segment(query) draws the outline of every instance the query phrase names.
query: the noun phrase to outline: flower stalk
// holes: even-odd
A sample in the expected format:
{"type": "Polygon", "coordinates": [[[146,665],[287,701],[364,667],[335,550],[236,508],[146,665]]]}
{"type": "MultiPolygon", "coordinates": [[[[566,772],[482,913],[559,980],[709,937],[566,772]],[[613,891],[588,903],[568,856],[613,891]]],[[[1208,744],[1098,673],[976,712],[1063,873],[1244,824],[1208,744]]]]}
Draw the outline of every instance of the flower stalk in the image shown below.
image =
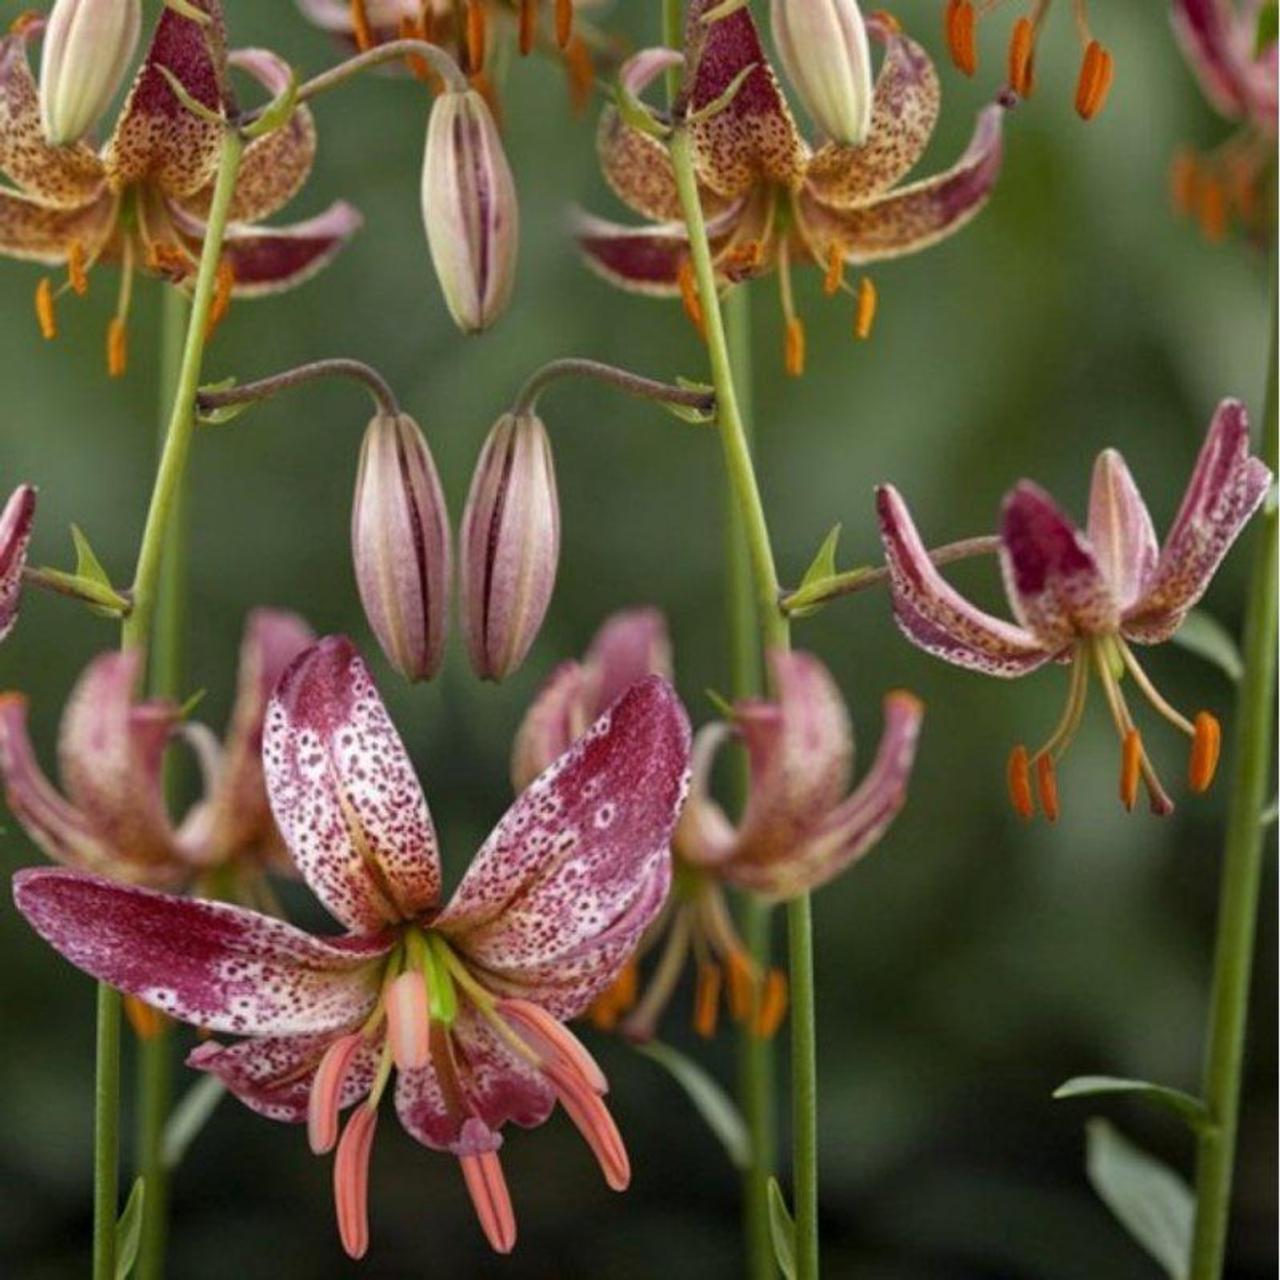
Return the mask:
{"type": "Polygon", "coordinates": [[[196,397],[196,411],[201,416],[210,415],[219,410],[251,405],[310,382],[333,377],[347,378],[362,383],[369,391],[379,412],[389,417],[399,416],[399,403],[390,386],[376,369],[358,360],[347,358],[327,358],[306,363],[247,383],[226,387],[201,388],[196,397]]]}
{"type": "Polygon", "coordinates": [[[518,414],[535,412],[540,395],[551,383],[570,377],[590,378],[635,397],[692,410],[704,414],[713,414],[716,407],[716,395],[706,388],[667,384],[596,360],[569,357],[552,361],[538,369],[523,385],[512,406],[512,412],[518,414]]]}

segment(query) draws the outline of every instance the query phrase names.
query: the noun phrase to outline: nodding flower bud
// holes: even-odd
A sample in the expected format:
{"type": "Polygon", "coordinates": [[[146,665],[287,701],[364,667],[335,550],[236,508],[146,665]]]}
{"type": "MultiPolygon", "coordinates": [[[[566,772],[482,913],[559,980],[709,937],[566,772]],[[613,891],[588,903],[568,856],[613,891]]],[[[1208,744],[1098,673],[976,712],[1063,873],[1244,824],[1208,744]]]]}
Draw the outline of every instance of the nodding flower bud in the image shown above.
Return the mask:
{"type": "Polygon", "coordinates": [[[532,412],[506,413],[493,426],[477,464],[461,526],[460,591],[463,622],[471,664],[481,678],[501,680],[517,668],[525,657],[542,623],[552,594],[559,556],[559,506],[550,443],[544,424],[532,412]]]}
{"type": "Polygon", "coordinates": [[[88,132],[111,104],[138,45],[141,23],[141,0],[56,0],[43,36],[39,100],[42,128],[48,143],[57,146],[72,144],[88,132]]]}
{"type": "Polygon", "coordinates": [[[815,123],[835,142],[843,146],[861,146],[869,133],[872,102],[871,64],[867,33],[857,0],[772,0],[771,18],[774,40],[788,77],[815,123]]]}
{"type": "Polygon", "coordinates": [[[436,101],[429,120],[422,178],[422,209],[430,253],[450,313],[463,332],[477,332],[490,326],[506,309],[513,289],[518,246],[518,202],[513,178],[493,117],[480,93],[473,91],[445,92],[436,101]]]}
{"type": "Polygon", "coordinates": [[[414,420],[405,414],[392,415],[379,412],[368,425],[362,444],[352,512],[352,550],[358,591],[369,623],[390,663],[409,681],[430,679],[440,668],[445,643],[452,564],[450,530],[444,495],[427,442],[414,420]]]}

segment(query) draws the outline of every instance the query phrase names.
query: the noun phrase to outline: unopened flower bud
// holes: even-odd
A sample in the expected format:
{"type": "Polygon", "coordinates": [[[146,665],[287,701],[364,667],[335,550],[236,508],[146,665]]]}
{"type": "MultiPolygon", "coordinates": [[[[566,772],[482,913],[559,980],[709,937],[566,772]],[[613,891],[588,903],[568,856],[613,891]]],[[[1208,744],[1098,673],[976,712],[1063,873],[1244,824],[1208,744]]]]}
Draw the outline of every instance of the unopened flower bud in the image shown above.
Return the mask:
{"type": "Polygon", "coordinates": [[[772,0],[772,25],[774,40],[788,77],[815,123],[836,143],[843,146],[861,146],[869,132],[872,103],[871,68],[867,32],[856,0],[772,0]]]}
{"type": "Polygon", "coordinates": [[[524,659],[542,623],[553,589],[559,554],[559,506],[550,443],[544,424],[532,413],[504,414],[494,425],[484,447],[473,478],[461,530],[460,589],[464,628],[472,666],[481,678],[501,680],[517,668],[524,659]]]}
{"type": "Polygon", "coordinates": [[[140,34],[141,18],[140,0],[56,0],[44,32],[40,73],[40,113],[44,135],[51,145],[60,146],[74,143],[87,133],[110,105],[134,55],[140,34]]]}
{"type": "Polygon", "coordinates": [[[447,510],[437,471],[425,438],[414,420],[405,414],[391,415],[379,412],[368,425],[361,449],[352,514],[352,551],[358,590],[369,623],[390,663],[409,681],[430,679],[441,666],[445,642],[451,574],[451,539],[447,510]]]}
{"type": "Polygon", "coordinates": [[[518,246],[518,209],[515,185],[498,132],[488,107],[478,91],[446,92],[437,99],[430,116],[422,177],[422,210],[431,257],[450,313],[463,332],[477,332],[490,326],[506,309],[513,289],[518,246]]]}

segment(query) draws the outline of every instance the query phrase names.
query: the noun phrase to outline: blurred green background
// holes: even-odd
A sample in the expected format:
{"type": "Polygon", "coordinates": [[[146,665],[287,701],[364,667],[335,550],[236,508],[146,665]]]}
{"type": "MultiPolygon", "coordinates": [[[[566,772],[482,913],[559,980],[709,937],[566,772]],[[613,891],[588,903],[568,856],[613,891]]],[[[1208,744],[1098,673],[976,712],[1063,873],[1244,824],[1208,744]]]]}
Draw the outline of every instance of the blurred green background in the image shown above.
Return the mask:
{"type": "MultiPolygon", "coordinates": [[[[1098,704],[1059,776],[1064,815],[1057,827],[1019,825],[1004,800],[1003,759],[1013,741],[1039,739],[1056,717],[1066,678],[1054,671],[1008,685],[955,671],[904,645],[877,593],[838,603],[796,631],[838,674],[869,755],[887,686],[916,689],[930,708],[912,802],[876,855],[817,897],[822,1194],[827,1275],[881,1280],[1143,1278],[1157,1271],[1094,1198],[1082,1175],[1083,1121],[1097,1111],[1183,1170],[1191,1150],[1176,1122],[1131,1103],[1051,1102],[1050,1090],[1072,1073],[1107,1072],[1197,1087],[1225,786],[1160,822],[1116,803],[1117,746],[1098,704]]],[[[1083,515],[1091,456],[1106,444],[1123,448],[1162,528],[1170,520],[1215,401],[1235,393],[1258,411],[1266,350],[1266,260],[1242,243],[1211,247],[1169,213],[1165,168],[1181,142],[1211,145],[1224,131],[1202,102],[1170,37],[1163,4],[1101,6],[1093,18],[1118,67],[1110,104],[1088,127],[1070,109],[1078,54],[1065,5],[1055,6],[1040,49],[1038,94],[1009,120],[1005,171],[990,207],[963,235],[919,257],[874,269],[882,306],[872,341],[853,343],[848,303],[824,300],[813,271],[797,281],[811,349],[804,379],[784,379],[774,281],[753,286],[759,470],[784,576],[794,582],[832,522],[844,522],[844,563],[876,556],[871,486],[889,477],[904,490],[931,542],[990,530],[1002,491],[1026,474],[1083,515]]],[[[189,687],[209,689],[200,716],[222,726],[244,611],[261,602],[296,608],[321,632],[348,631],[365,650],[423,777],[453,881],[509,799],[505,767],[512,733],[539,681],[616,607],[650,600],[666,610],[676,637],[679,684],[697,721],[712,714],[702,690],[725,687],[719,457],[714,437],[590,386],[558,386],[543,400],[560,474],[565,544],[558,591],[531,660],[501,688],[474,681],[455,642],[446,673],[429,687],[405,688],[378,654],[358,608],[348,555],[348,506],[367,403],[358,388],[335,384],[290,395],[198,438],[193,460],[189,687]]],[[[529,371],[552,356],[584,354],[661,376],[704,375],[703,354],[676,305],[619,295],[581,268],[563,231],[570,202],[622,217],[593,164],[593,118],[571,118],[560,69],[537,58],[512,64],[505,86],[506,140],[521,192],[523,245],[516,303],[489,336],[464,340],[448,321],[426,256],[417,193],[426,101],[412,81],[370,77],[318,104],[321,152],[313,181],[289,212],[303,217],[341,194],[364,210],[365,229],[331,269],[293,295],[235,306],[213,345],[206,376],[248,378],[313,357],[344,354],[375,362],[428,432],[456,516],[485,430],[529,371]]],[[[729,1277],[740,1273],[735,1175],[684,1097],[652,1063],[590,1035],[613,1081],[613,1102],[637,1171],[626,1197],[611,1196],[562,1115],[536,1134],[512,1131],[504,1154],[521,1240],[508,1261],[487,1254],[453,1161],[420,1149],[385,1116],[372,1165],[372,1251],[359,1269],[341,1255],[331,1217],[328,1162],[309,1157],[304,1136],[227,1102],[195,1144],[175,1186],[172,1275],[182,1279],[344,1276],[729,1277]]],[[[41,485],[35,562],[68,564],[67,523],[77,521],[120,582],[131,570],[154,462],[157,287],[138,288],[128,379],[108,382],[102,356],[115,272],[96,272],[89,300],[64,302],[60,339],[43,344],[30,311],[35,269],[2,266],[0,482],[41,485]]],[[[0,914],[0,983],[6,1051],[0,1055],[0,1273],[33,1280],[85,1273],[88,1228],[93,989],[7,910],[0,914]]],[[[1275,1275],[1275,883],[1267,872],[1232,1242],[1232,1276],[1275,1275]]],[[[37,743],[50,766],[60,705],[82,665],[116,634],[66,602],[34,593],[0,659],[0,685],[28,691],[37,743]]],[[[974,83],[943,67],[945,115],[923,170],[951,163],[1002,68],[1010,9],[982,26],[983,69],[974,83]]],[[[284,1],[227,0],[233,44],[266,44],[313,72],[334,52],[284,1]]],[[[1172,702],[1231,719],[1232,687],[1217,670],[1170,645],[1148,667],[1172,702]]],[[[1206,602],[1228,627],[1239,623],[1244,555],[1233,555],[1206,602]]],[[[941,0],[903,0],[897,16],[939,55],[941,0]]],[[[731,1083],[732,1043],[690,1046],[684,995],[668,1032],[731,1083]]],[[[609,17],[637,43],[655,40],[658,6],[625,3],[609,17]]],[[[1148,741],[1172,780],[1182,776],[1184,744],[1157,721],[1148,741]]],[[[994,605],[999,593],[991,565],[969,564],[953,577],[994,605]]],[[[7,869],[40,860],[11,822],[0,848],[7,869]]]]}

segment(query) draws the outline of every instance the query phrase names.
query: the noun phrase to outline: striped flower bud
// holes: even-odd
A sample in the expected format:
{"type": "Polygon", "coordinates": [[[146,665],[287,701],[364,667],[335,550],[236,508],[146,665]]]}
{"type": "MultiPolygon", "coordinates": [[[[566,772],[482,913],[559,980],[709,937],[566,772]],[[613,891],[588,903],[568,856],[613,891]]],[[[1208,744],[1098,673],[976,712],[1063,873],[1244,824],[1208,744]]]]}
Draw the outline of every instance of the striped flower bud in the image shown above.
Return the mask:
{"type": "Polygon", "coordinates": [[[56,0],[44,32],[40,72],[40,115],[45,138],[54,146],[73,144],[88,132],[111,104],[137,48],[141,24],[140,0],[56,0]]]}
{"type": "Polygon", "coordinates": [[[513,289],[518,246],[518,209],[515,185],[495,123],[483,98],[476,91],[446,92],[437,99],[430,116],[422,177],[422,211],[431,256],[449,311],[463,332],[477,332],[490,326],[506,309],[513,289]]]}
{"type": "Polygon", "coordinates": [[[771,16],[774,40],[788,77],[817,126],[840,146],[861,146],[869,133],[872,100],[871,66],[867,32],[856,0],[772,0],[771,16]]]}
{"type": "Polygon", "coordinates": [[[378,413],[368,425],[361,448],[352,515],[352,550],[358,591],[369,623],[390,663],[409,681],[431,679],[442,663],[447,622],[452,560],[449,517],[434,461],[421,430],[410,416],[378,413]]]}
{"type": "Polygon", "coordinates": [[[559,506],[550,443],[544,424],[532,413],[504,414],[493,426],[477,464],[461,526],[460,590],[464,629],[472,667],[481,678],[501,680],[517,668],[525,657],[543,621],[553,589],[559,554],[559,506]]]}

